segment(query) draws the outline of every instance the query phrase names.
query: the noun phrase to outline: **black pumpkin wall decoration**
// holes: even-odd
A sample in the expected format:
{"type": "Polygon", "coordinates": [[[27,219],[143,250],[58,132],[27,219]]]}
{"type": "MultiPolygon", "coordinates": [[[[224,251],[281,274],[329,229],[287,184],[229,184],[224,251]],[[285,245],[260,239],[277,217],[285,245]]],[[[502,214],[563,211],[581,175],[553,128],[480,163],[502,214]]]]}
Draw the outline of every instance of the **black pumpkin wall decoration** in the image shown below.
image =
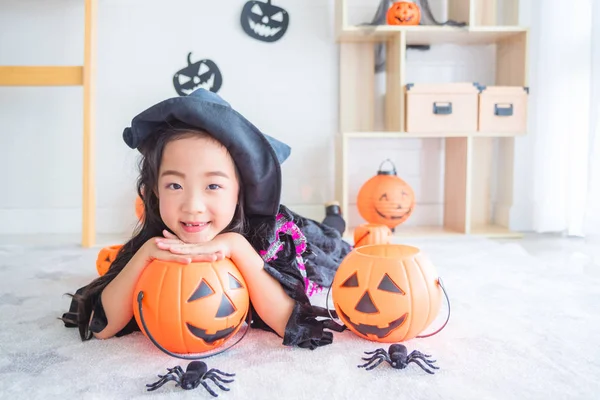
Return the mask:
{"type": "Polygon", "coordinates": [[[274,42],[280,39],[287,31],[289,24],[289,14],[282,8],[271,4],[271,0],[265,2],[254,0],[250,0],[244,6],[241,16],[241,24],[245,32],[251,37],[264,42],[274,42]]]}
{"type": "Polygon", "coordinates": [[[212,60],[204,59],[194,63],[191,60],[191,51],[187,58],[188,66],[178,71],[173,77],[173,84],[176,91],[180,96],[184,96],[188,95],[197,89],[202,88],[217,93],[222,84],[222,75],[217,65],[212,60]]]}

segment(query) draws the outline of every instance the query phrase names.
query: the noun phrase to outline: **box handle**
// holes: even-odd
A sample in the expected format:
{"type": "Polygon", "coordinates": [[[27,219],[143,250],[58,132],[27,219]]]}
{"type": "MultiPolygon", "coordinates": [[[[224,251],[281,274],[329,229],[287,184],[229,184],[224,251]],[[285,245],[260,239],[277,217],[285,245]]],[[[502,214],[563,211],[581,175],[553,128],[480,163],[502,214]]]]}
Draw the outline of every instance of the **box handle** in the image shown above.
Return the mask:
{"type": "Polygon", "coordinates": [[[434,102],[433,105],[433,112],[434,114],[443,115],[447,115],[452,114],[452,103],[450,102],[434,102]]]}
{"type": "Polygon", "coordinates": [[[513,104],[511,103],[496,103],[494,107],[494,115],[502,117],[503,116],[512,116],[513,114],[513,104]]]}

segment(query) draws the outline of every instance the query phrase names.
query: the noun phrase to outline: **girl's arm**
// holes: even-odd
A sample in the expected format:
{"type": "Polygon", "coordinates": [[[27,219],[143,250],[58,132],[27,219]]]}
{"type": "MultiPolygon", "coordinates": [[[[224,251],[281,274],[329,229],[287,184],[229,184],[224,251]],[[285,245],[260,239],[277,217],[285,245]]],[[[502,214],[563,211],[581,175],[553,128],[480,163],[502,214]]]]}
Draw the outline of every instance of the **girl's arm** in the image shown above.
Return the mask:
{"type": "Polygon", "coordinates": [[[134,255],[122,270],[118,274],[104,289],[101,294],[101,301],[103,306],[107,321],[106,327],[98,333],[93,333],[96,338],[101,339],[109,338],[113,336],[126,326],[133,316],[133,292],[139,277],[148,264],[154,259],[159,259],[169,261],[176,261],[186,264],[191,261],[190,257],[181,256],[159,249],[156,244],[156,237],[147,241],[134,255]]]}
{"type": "Polygon", "coordinates": [[[231,259],[238,268],[243,276],[247,284],[251,301],[258,314],[264,322],[280,336],[284,337],[286,326],[293,310],[295,304],[294,300],[287,295],[279,282],[264,270],[264,262],[261,257],[244,237],[238,234],[232,233],[231,232],[223,235],[232,235],[233,246],[232,247],[231,259]]]}

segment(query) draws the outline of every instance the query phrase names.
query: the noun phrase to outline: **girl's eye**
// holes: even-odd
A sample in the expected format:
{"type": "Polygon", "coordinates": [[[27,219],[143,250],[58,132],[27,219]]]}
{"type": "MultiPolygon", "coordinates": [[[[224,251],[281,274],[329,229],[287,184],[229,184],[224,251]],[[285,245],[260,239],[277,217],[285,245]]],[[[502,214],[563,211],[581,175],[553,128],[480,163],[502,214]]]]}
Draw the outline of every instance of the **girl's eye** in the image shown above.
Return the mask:
{"type": "Polygon", "coordinates": [[[172,183],[168,185],[167,188],[177,190],[182,189],[181,185],[180,185],[176,183],[172,183]]]}
{"type": "Polygon", "coordinates": [[[208,184],[208,189],[211,190],[216,190],[220,188],[221,188],[221,186],[217,184],[210,184],[209,186],[208,184]]]}

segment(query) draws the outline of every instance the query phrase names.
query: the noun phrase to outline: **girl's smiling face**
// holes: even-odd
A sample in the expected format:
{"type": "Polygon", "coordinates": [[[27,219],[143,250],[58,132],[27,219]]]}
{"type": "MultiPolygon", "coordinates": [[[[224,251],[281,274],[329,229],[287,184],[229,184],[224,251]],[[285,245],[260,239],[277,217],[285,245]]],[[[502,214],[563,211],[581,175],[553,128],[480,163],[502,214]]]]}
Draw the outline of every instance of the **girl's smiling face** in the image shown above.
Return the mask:
{"type": "Polygon", "coordinates": [[[185,136],[171,141],[165,146],[159,170],[157,193],[161,218],[170,230],[186,243],[200,243],[210,241],[230,224],[235,213],[240,189],[233,160],[225,147],[207,134],[203,136],[195,135],[185,136]]]}

